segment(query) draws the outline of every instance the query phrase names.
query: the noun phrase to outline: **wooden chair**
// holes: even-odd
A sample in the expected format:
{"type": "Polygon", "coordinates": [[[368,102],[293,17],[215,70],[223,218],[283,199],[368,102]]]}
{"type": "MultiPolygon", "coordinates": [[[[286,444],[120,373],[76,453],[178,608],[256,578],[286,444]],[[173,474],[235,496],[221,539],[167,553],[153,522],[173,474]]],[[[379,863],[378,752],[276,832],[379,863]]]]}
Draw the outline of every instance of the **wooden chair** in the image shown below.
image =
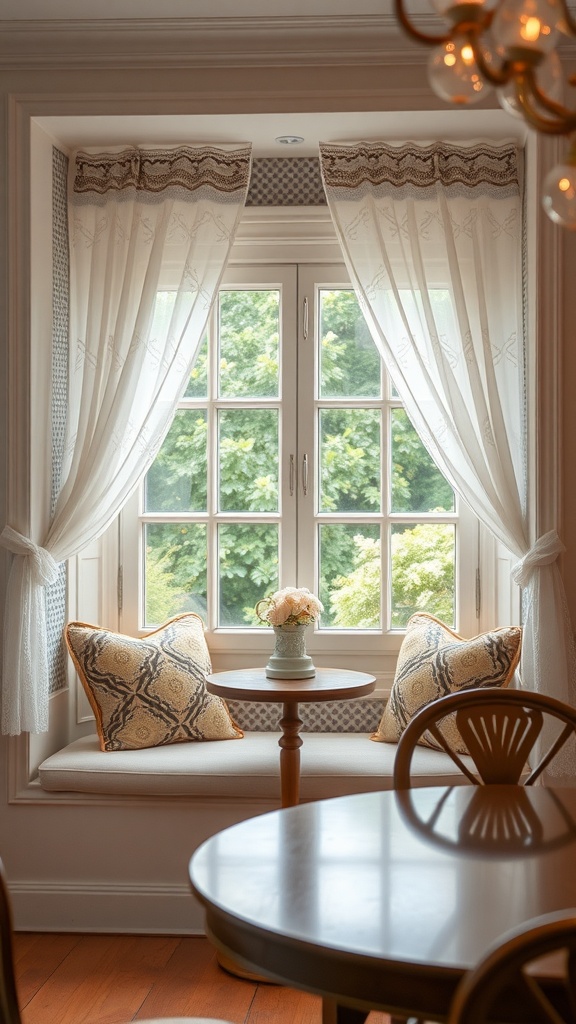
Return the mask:
{"type": "MultiPolygon", "coordinates": [[[[0,1024],[22,1024],[18,1000],[14,968],[13,947],[12,937],[13,929],[11,905],[3,866],[0,860],[0,1024]]],[[[204,1018],[157,1018],[152,1021],[139,1021],[139,1024],[230,1024],[226,1021],[204,1018]]]]}
{"type": "Polygon", "coordinates": [[[416,714],[401,736],[397,747],[393,774],[394,788],[405,789],[412,787],[411,762],[416,744],[426,733],[448,754],[469,782],[476,785],[493,784],[532,785],[576,731],[576,709],[556,699],[537,693],[520,690],[490,687],[465,690],[434,700],[416,714]],[[461,755],[452,746],[441,724],[450,716],[474,763],[476,773],[464,762],[461,755]]]}
{"type": "Polygon", "coordinates": [[[451,1007],[448,1024],[495,1024],[499,1022],[529,1022],[533,1024],[573,1024],[576,1019],[576,908],[544,915],[511,932],[501,941],[491,948],[479,964],[464,976],[458,987],[451,1007]],[[544,957],[548,958],[537,966],[535,962],[544,957]]]}

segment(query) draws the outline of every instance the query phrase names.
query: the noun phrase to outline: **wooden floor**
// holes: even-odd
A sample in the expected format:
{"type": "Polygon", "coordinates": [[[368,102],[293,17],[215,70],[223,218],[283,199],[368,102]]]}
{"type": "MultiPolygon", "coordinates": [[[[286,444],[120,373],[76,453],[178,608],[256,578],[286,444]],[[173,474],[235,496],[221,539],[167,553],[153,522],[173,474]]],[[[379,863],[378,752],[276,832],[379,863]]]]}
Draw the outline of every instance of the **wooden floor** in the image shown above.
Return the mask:
{"type": "MultiPolygon", "coordinates": [[[[319,997],[277,985],[257,984],[234,977],[219,967],[213,948],[207,939],[199,937],[176,937],[16,933],[14,940],[18,991],[24,1024],[114,1024],[147,1018],[187,1016],[222,1018],[235,1024],[321,1024],[321,1002],[319,997]]],[[[368,1024],[389,1024],[387,1015],[373,1012],[368,1024]]]]}

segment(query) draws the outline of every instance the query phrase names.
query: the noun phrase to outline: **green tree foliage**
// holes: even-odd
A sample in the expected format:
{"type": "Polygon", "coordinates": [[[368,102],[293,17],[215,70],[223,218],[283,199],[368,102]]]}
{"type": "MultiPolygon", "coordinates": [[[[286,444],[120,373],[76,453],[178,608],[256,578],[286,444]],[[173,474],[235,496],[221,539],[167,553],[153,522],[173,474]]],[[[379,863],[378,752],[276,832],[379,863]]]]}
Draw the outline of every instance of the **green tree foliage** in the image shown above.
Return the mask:
{"type": "MultiPolygon", "coordinates": [[[[427,611],[450,625],[454,620],[454,531],[452,526],[444,524],[419,524],[413,527],[393,531],[391,547],[392,563],[391,628],[404,628],[411,615],[419,611],[427,611]]],[[[331,612],[334,625],[350,628],[377,628],[380,623],[379,585],[381,561],[380,541],[357,534],[354,569],[348,575],[335,577],[331,598],[331,612]]]]}
{"type": "Polygon", "coordinates": [[[279,293],[274,290],[259,291],[249,290],[231,290],[220,292],[219,313],[220,347],[219,360],[219,392],[222,397],[236,398],[247,397],[274,397],[278,395],[279,379],[279,293]]]}
{"type": "Polygon", "coordinates": [[[348,409],[328,409],[321,413],[321,468],[320,507],[322,512],[369,512],[378,511],[380,507],[380,417],[377,410],[348,409]]]}
{"type": "MultiPolygon", "coordinates": [[[[222,291],[220,301],[219,395],[233,398],[275,397],[279,387],[279,297],[277,291],[222,291]]],[[[375,409],[323,409],[321,421],[321,511],[345,513],[380,511],[381,496],[380,415],[375,409]]],[[[231,513],[276,511],[278,507],[278,421],[275,409],[223,409],[219,422],[219,509],[231,513]]],[[[377,628],[379,623],[381,566],[379,526],[323,525],[322,529],[319,595],[325,607],[321,625],[352,628],[377,628]]],[[[148,525],[146,533],[146,610],[149,624],[191,607],[202,613],[207,597],[207,533],[205,524],[168,522],[148,525]]],[[[404,626],[410,610],[425,609],[453,620],[454,554],[452,528],[427,524],[392,533],[392,588],[393,626],[404,626]]],[[[220,617],[221,625],[259,625],[253,610],[257,600],[278,587],[278,533],[275,524],[229,522],[219,527],[220,617]]],[[[207,436],[208,422],[205,408],[179,409],[145,484],[145,509],[151,513],[208,513],[207,436]]],[[[380,358],[351,291],[322,292],[321,394],[325,397],[379,397],[380,358]]],[[[392,465],[391,498],[393,511],[409,513],[453,508],[453,492],[434,466],[402,408],[392,410],[392,465]]],[[[208,351],[201,346],[185,397],[202,399],[207,393],[208,351]]]]}
{"type": "Polygon", "coordinates": [[[449,511],[454,509],[454,495],[452,489],[425,451],[419,437],[403,408],[397,408],[392,411],[391,423],[392,443],[392,485],[391,508],[393,512],[406,512],[449,511]]]}
{"type": "Polygon", "coordinates": [[[377,398],[380,393],[381,360],[364,319],[360,314],[357,300],[353,290],[321,291],[321,321],[320,392],[322,398],[335,398],[358,397],[377,398]]]}
{"type": "Polygon", "coordinates": [[[336,575],[332,583],[330,605],[332,624],[337,627],[369,629],[380,627],[380,604],[381,570],[380,539],[357,533],[353,538],[354,546],[352,553],[354,567],[349,573],[336,575]]]}
{"type": "Polygon", "coordinates": [[[404,529],[393,529],[391,546],[392,550],[392,628],[403,628],[412,614],[421,611],[427,611],[449,624],[454,623],[454,528],[450,524],[418,524],[404,529]]]}

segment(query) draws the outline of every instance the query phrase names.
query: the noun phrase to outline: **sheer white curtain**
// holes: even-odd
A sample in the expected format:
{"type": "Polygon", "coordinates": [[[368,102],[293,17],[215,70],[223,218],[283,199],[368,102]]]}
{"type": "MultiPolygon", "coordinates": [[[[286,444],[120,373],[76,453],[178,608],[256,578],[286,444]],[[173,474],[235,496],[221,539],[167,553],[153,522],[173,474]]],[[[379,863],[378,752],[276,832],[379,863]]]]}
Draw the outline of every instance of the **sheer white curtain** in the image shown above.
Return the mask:
{"type": "Polygon", "coordinates": [[[526,424],[522,294],[522,213],[516,150],[512,145],[460,148],[441,143],[425,147],[410,144],[398,147],[378,143],[320,147],[322,171],[328,203],[349,272],[383,359],[409,415],[436,464],[484,524],[519,559],[513,577],[524,590],[525,612],[522,669],[524,684],[574,704],[574,652],[570,622],[556,557],[564,549],[555,531],[535,539],[527,511],[526,424]]]}
{"type": "Polygon", "coordinates": [[[58,564],[81,550],[107,528],[148,469],[170,425],[176,404],[185,388],[198,345],[227,262],[244,204],[250,177],[251,150],[188,146],[168,149],[121,148],[104,151],[79,150],[71,161],[69,192],[70,276],[70,341],[68,411],[61,487],[47,537],[27,538],[9,523],[0,536],[0,542],[14,554],[10,570],[4,636],[2,709],[2,732],[8,734],[45,731],[48,726],[48,673],[46,639],[45,586],[55,580],[58,564]]]}

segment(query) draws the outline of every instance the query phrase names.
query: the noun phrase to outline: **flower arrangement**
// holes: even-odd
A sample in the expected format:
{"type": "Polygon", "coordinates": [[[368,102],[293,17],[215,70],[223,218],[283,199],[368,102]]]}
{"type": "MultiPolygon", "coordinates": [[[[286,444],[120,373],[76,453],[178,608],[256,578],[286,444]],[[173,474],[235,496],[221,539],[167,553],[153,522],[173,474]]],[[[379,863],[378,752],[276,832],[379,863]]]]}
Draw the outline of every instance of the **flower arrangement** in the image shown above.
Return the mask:
{"type": "Polygon", "coordinates": [[[257,603],[255,610],[258,617],[261,621],[273,626],[298,625],[307,625],[315,621],[323,610],[323,606],[319,599],[306,588],[298,588],[286,587],[268,596],[257,603]]]}

